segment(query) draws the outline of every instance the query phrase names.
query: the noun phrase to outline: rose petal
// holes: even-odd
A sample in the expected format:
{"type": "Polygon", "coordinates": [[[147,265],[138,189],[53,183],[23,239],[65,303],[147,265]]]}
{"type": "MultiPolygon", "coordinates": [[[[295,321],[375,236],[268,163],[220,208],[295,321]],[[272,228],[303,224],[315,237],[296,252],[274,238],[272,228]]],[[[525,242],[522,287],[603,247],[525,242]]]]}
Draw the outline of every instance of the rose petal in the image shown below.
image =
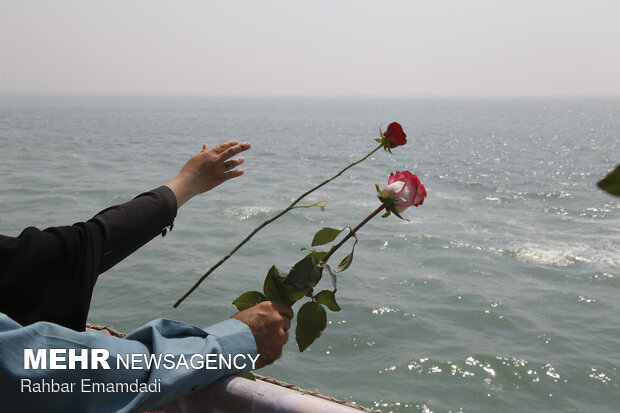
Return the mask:
{"type": "Polygon", "coordinates": [[[383,195],[392,196],[396,196],[402,191],[405,186],[405,182],[400,181],[396,181],[388,185],[381,190],[385,194],[383,195]]]}
{"type": "Polygon", "coordinates": [[[384,194],[387,196],[397,197],[394,202],[394,207],[397,212],[400,213],[412,205],[417,206],[422,205],[427,194],[424,186],[416,175],[411,174],[409,171],[397,171],[388,177],[388,184],[383,190],[384,194]]]}
{"type": "Polygon", "coordinates": [[[396,122],[391,122],[388,126],[384,134],[385,138],[389,140],[389,147],[392,149],[398,146],[403,145],[407,143],[406,136],[400,124],[396,122]]]}
{"type": "Polygon", "coordinates": [[[395,181],[396,181],[396,178],[394,173],[391,173],[388,179],[388,185],[391,184],[395,181]]]}

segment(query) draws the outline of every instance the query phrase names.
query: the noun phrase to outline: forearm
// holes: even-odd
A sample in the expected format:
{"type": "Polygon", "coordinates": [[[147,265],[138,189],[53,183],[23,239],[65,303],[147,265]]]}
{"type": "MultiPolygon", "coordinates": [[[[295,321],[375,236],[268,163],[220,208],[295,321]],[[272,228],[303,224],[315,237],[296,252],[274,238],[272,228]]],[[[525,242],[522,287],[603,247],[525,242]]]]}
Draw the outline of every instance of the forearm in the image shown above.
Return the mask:
{"type": "Polygon", "coordinates": [[[177,208],[179,208],[195,195],[196,195],[196,191],[192,187],[192,178],[188,174],[180,173],[179,174],[166,183],[165,186],[169,188],[173,193],[176,199],[177,204],[177,208]]]}

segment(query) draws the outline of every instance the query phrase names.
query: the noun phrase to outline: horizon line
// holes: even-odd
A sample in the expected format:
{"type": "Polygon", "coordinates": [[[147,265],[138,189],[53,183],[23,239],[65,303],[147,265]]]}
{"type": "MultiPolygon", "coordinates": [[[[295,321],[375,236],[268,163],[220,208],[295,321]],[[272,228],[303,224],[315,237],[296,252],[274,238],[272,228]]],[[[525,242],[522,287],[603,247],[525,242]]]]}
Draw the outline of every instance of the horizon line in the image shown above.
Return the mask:
{"type": "Polygon", "coordinates": [[[604,98],[609,99],[620,98],[620,93],[568,93],[564,94],[552,93],[482,93],[478,94],[462,93],[447,94],[441,93],[385,93],[363,92],[355,93],[347,92],[325,93],[256,93],[214,93],[200,92],[196,93],[178,92],[122,92],[116,91],[110,92],[96,91],[13,91],[0,90],[0,99],[8,97],[39,97],[108,98],[205,98],[213,99],[242,98],[267,98],[284,99],[291,98],[320,99],[368,98],[391,99],[525,99],[529,98],[536,99],[591,99],[604,98]]]}

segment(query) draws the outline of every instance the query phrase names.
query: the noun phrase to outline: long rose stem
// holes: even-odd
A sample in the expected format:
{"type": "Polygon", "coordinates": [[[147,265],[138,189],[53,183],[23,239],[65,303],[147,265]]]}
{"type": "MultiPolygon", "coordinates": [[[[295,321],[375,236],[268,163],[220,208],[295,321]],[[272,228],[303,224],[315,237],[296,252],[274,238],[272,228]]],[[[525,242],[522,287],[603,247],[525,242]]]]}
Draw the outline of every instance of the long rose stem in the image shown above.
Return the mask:
{"type": "Polygon", "coordinates": [[[343,169],[337,174],[304,193],[295,200],[286,208],[273,217],[266,220],[256,228],[244,239],[235,247],[215,264],[172,306],[176,309],[202,282],[216,269],[227,260],[239,249],[253,237],[257,232],[270,223],[276,220],[290,210],[300,201],[305,197],[338,177],[347,170],[365,160],[385,145],[381,144],[365,156],[357,161],[352,163],[343,169]]]}
{"type": "Polygon", "coordinates": [[[375,216],[379,213],[384,209],[385,209],[385,205],[381,205],[354,228],[349,231],[349,232],[338,244],[331,248],[327,255],[321,260],[320,265],[325,264],[332,255],[335,252],[350,238],[355,235],[357,231],[375,216]]]}

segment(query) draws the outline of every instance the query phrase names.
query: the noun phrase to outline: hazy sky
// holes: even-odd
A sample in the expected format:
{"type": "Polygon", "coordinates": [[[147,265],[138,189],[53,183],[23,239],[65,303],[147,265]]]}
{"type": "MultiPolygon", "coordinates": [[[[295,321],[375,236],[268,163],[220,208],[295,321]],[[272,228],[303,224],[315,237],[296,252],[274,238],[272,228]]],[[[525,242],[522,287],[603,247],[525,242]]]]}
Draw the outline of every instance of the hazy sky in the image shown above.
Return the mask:
{"type": "Polygon", "coordinates": [[[179,0],[175,1],[89,0],[0,0],[0,93],[33,92],[164,94],[399,94],[476,95],[526,94],[543,95],[573,95],[620,94],[620,0],[453,0],[387,0],[375,1],[355,0],[307,1],[285,0],[179,0]]]}

